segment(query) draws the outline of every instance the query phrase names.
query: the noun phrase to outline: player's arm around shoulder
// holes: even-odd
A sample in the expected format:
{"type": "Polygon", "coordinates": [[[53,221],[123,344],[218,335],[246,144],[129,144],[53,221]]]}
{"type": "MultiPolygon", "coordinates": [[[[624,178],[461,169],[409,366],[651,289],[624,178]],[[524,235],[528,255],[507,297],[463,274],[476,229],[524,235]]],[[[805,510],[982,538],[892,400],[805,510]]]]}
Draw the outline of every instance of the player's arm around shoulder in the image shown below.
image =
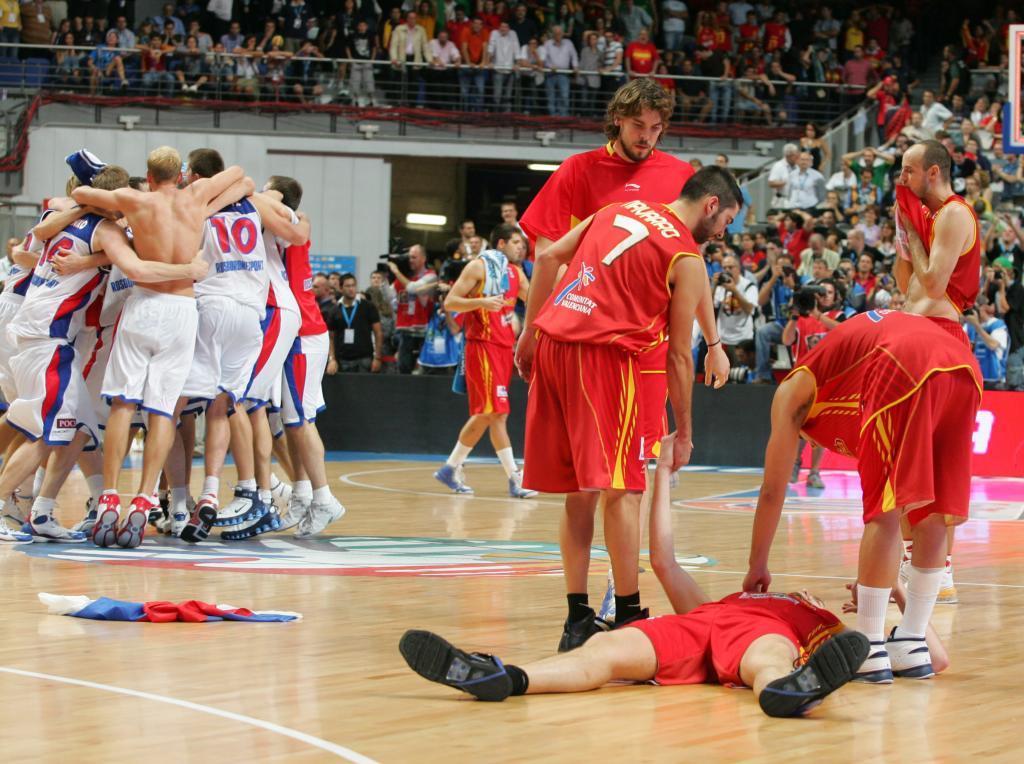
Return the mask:
{"type": "Polygon", "coordinates": [[[261,192],[252,194],[250,199],[256,208],[265,227],[272,233],[292,245],[299,246],[309,240],[310,226],[308,220],[302,220],[288,207],[270,195],[261,192]]]}
{"type": "Polygon", "coordinates": [[[98,189],[88,186],[80,186],[73,190],[71,195],[77,204],[114,212],[118,211],[125,212],[132,208],[142,193],[130,188],[124,188],[113,191],[98,189]]]}
{"type": "Polygon", "coordinates": [[[206,216],[213,214],[224,207],[252,194],[255,190],[255,185],[251,178],[246,177],[241,167],[235,165],[226,169],[210,178],[202,178],[189,185],[188,189],[206,209],[206,216]]]}
{"type": "Polygon", "coordinates": [[[130,244],[124,231],[121,227],[109,221],[102,221],[98,226],[94,240],[98,255],[106,262],[93,264],[116,264],[129,280],[139,283],[152,283],[201,277],[206,268],[199,257],[187,264],[174,264],[140,259],[130,244]],[[202,272],[198,267],[202,264],[202,272]]]}

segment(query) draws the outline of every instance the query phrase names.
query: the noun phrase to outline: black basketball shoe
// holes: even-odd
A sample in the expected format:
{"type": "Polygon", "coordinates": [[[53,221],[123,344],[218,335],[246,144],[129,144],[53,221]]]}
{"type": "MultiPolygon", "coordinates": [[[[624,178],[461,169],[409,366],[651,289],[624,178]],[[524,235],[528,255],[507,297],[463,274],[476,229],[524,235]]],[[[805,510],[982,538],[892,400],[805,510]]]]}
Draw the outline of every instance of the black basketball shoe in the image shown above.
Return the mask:
{"type": "Polygon", "coordinates": [[[581,646],[590,638],[598,633],[609,631],[611,627],[607,622],[597,616],[593,609],[588,609],[590,613],[582,619],[575,621],[566,620],[558,647],[558,653],[568,652],[581,646]]]}
{"type": "Polygon", "coordinates": [[[484,701],[501,701],[508,697],[512,690],[512,682],[500,660],[494,656],[478,653],[467,653],[455,647],[438,635],[423,630],[408,630],[401,638],[399,646],[400,652],[411,669],[426,679],[458,689],[484,701]]]}
{"type": "Polygon", "coordinates": [[[760,694],[759,703],[765,714],[774,717],[790,717],[803,715],[816,706],[828,695],[853,679],[857,670],[866,658],[870,649],[870,643],[866,636],[859,632],[847,630],[824,642],[810,657],[805,664],[791,673],[768,684],[760,694]]]}

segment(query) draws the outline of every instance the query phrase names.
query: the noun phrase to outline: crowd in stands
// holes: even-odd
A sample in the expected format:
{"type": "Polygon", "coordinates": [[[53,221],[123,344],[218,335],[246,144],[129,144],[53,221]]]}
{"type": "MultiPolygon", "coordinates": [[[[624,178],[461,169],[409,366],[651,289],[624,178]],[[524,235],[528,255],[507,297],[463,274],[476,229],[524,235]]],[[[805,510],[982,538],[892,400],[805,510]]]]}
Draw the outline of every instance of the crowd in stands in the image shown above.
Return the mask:
{"type": "MultiPolygon", "coordinates": [[[[762,125],[793,124],[809,119],[826,121],[865,97],[874,83],[893,78],[905,93],[914,80],[910,61],[921,5],[911,13],[883,4],[848,3],[833,15],[833,6],[796,2],[764,3],[667,0],[530,0],[521,3],[492,0],[220,0],[166,4],[158,16],[136,19],[133,1],[68,2],[68,18],[55,19],[49,2],[3,0],[5,11],[0,41],[63,46],[51,54],[56,72],[49,85],[60,89],[226,98],[458,107],[466,110],[588,116],[599,114],[607,96],[627,78],[652,75],[674,94],[680,116],[694,122],[745,122],[762,125]]],[[[974,57],[995,55],[991,32],[998,18],[977,30],[965,29],[974,57]]],[[[21,57],[40,57],[40,51],[22,50],[21,57]]]]}

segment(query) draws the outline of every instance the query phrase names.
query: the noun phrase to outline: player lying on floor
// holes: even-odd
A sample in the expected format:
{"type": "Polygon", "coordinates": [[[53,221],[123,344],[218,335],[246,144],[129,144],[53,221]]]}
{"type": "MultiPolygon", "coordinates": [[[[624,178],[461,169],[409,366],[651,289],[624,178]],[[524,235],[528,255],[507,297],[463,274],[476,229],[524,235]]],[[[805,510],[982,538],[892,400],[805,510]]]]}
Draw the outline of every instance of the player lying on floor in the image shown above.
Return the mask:
{"type": "MultiPolygon", "coordinates": [[[[861,633],[846,629],[836,615],[825,609],[822,602],[808,593],[736,593],[712,602],[693,578],[677,564],[674,551],[669,492],[672,437],[664,438],[655,476],[650,529],[652,566],[677,614],[633,622],[626,627],[595,635],[579,649],[520,666],[505,664],[495,656],[462,651],[431,632],[413,630],[405,632],[398,647],[409,666],[424,678],[462,690],[482,700],[499,701],[511,695],[594,690],[613,680],[675,684],[717,683],[752,687],[762,709],[770,716],[800,716],[851,679],[868,653],[869,643],[861,633]]],[[[936,641],[935,655],[941,652],[932,631],[928,642],[936,641]]]]}

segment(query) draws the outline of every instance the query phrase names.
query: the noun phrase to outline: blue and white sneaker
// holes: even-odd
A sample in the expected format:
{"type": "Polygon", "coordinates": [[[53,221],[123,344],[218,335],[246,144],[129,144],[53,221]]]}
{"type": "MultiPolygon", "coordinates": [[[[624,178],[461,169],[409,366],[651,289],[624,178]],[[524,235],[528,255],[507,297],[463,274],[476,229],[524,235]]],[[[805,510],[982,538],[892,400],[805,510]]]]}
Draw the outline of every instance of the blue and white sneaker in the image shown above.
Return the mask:
{"type": "Polygon", "coordinates": [[[71,543],[82,543],[87,540],[87,535],[79,531],[70,530],[61,526],[52,515],[40,515],[35,517],[29,522],[22,525],[22,531],[30,534],[34,542],[71,543]]]}
{"type": "Polygon", "coordinates": [[[473,494],[474,490],[463,482],[461,468],[452,467],[451,465],[445,464],[433,474],[434,478],[457,494],[473,494]]]}
{"type": "Polygon", "coordinates": [[[266,509],[264,513],[253,521],[232,530],[221,532],[220,538],[225,541],[240,541],[266,533],[281,530],[281,519],[274,507],[263,504],[266,509]]]}
{"type": "Polygon", "coordinates": [[[31,513],[32,497],[23,497],[15,490],[4,504],[2,516],[8,518],[16,526],[20,526],[30,519],[31,513]]]}
{"type": "Polygon", "coordinates": [[[894,626],[885,644],[886,651],[890,658],[893,676],[903,678],[926,679],[935,675],[930,659],[930,654],[924,638],[908,637],[897,637],[896,630],[894,626]]]}
{"type": "Polygon", "coordinates": [[[258,490],[245,489],[236,486],[234,490],[234,497],[232,501],[218,512],[214,526],[220,527],[240,525],[262,517],[267,512],[267,506],[259,499],[258,490]]]}
{"type": "Polygon", "coordinates": [[[609,567],[607,574],[607,588],[600,609],[598,616],[600,619],[610,623],[614,622],[616,611],[614,578],[612,569],[609,567]]]}
{"type": "Polygon", "coordinates": [[[280,518],[280,526],[279,530],[288,530],[297,526],[308,513],[312,502],[312,495],[304,496],[293,493],[288,500],[286,509],[284,513],[280,518]]]}
{"type": "Polygon", "coordinates": [[[522,499],[526,499],[534,497],[538,495],[538,491],[522,488],[522,473],[517,471],[509,480],[509,493],[512,498],[522,499]]]}
{"type": "Polygon", "coordinates": [[[883,641],[871,641],[868,656],[863,662],[854,676],[853,681],[862,683],[885,684],[891,684],[894,677],[889,655],[887,651],[887,643],[883,641]]]}
{"type": "Polygon", "coordinates": [[[17,544],[22,543],[31,543],[33,539],[31,534],[22,531],[9,526],[5,518],[0,517],[0,542],[13,543],[17,544]]]}

